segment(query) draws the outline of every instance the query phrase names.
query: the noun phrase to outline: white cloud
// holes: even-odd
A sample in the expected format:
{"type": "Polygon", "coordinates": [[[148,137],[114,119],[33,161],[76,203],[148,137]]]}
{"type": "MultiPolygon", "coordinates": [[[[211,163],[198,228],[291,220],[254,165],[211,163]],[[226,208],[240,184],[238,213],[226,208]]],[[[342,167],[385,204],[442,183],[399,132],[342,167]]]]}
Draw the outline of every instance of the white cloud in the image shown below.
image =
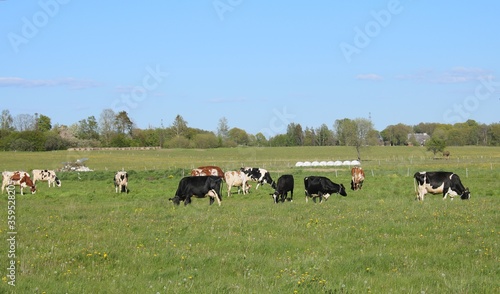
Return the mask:
{"type": "Polygon", "coordinates": [[[443,71],[441,72],[433,70],[423,70],[413,74],[401,75],[396,76],[397,79],[406,80],[410,80],[442,84],[448,84],[465,83],[479,80],[481,78],[487,79],[493,77],[491,71],[479,68],[454,67],[449,70],[443,71]]]}
{"type": "Polygon", "coordinates": [[[96,87],[101,86],[101,84],[97,82],[89,80],[84,80],[72,78],[65,78],[42,80],[31,79],[27,79],[16,77],[0,77],[0,87],[19,87],[23,88],[42,87],[56,87],[60,86],[67,87],[71,89],[82,89],[96,87]]]}
{"type": "Polygon", "coordinates": [[[379,75],[371,73],[369,74],[358,74],[356,77],[356,79],[361,80],[365,80],[378,81],[383,80],[383,77],[379,75]]]}

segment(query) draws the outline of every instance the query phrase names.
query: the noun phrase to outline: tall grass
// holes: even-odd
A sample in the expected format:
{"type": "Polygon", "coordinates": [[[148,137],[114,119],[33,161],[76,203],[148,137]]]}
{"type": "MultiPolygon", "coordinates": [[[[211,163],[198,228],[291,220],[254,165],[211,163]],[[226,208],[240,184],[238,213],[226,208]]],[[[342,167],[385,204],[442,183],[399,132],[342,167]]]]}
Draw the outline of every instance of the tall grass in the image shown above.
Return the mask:
{"type": "MultiPolygon", "coordinates": [[[[50,188],[39,182],[37,195],[17,195],[16,209],[18,236],[16,260],[18,267],[16,288],[7,285],[5,274],[1,273],[0,292],[25,293],[357,293],[494,293],[500,291],[499,218],[498,148],[465,148],[451,151],[457,156],[449,160],[435,160],[429,155],[418,157],[419,148],[372,149],[370,156],[363,164],[367,177],[362,191],[348,191],[348,197],[333,196],[323,204],[305,203],[302,178],[314,174],[326,175],[336,182],[349,186],[350,177],[347,166],[336,169],[298,169],[291,167],[296,160],[348,159],[350,150],[341,148],[269,148],[257,151],[257,157],[247,161],[247,153],[235,150],[172,150],[127,152],[90,152],[75,155],[89,158],[88,165],[97,171],[90,173],[60,173],[62,188],[50,188]],[[174,193],[179,179],[192,165],[217,164],[227,169],[246,165],[267,166],[274,179],[284,172],[295,176],[294,202],[273,204],[268,184],[246,195],[223,196],[222,206],[210,205],[208,199],[194,199],[192,205],[175,207],[168,200],[174,193]],[[442,200],[440,195],[427,195],[424,202],[415,201],[412,176],[417,170],[454,169],[473,193],[470,201],[442,200]],[[111,180],[115,170],[129,169],[131,194],[116,194],[111,180]]],[[[69,152],[53,153],[0,153],[2,168],[6,170],[39,168],[75,156],[69,152]]],[[[0,231],[6,237],[6,200],[0,213],[0,231]]],[[[7,265],[8,243],[0,246],[1,265],[7,265]]]]}

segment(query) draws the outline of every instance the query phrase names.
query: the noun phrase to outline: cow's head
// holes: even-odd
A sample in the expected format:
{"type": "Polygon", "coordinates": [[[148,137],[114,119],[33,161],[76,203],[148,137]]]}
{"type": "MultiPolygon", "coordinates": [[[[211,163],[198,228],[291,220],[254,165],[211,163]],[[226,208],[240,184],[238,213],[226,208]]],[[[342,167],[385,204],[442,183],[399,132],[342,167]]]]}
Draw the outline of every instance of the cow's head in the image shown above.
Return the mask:
{"type": "Polygon", "coordinates": [[[339,194],[345,197],[346,195],[347,197],[347,194],[345,188],[343,184],[338,185],[340,186],[339,189],[339,194]]]}
{"type": "Polygon", "coordinates": [[[169,198],[169,201],[173,202],[174,205],[180,205],[180,198],[177,196],[176,196],[172,198],[169,198]]]}
{"type": "Polygon", "coordinates": [[[460,196],[462,200],[469,200],[470,198],[470,192],[468,186],[461,195],[462,196],[460,196]]]}
{"type": "Polygon", "coordinates": [[[58,177],[55,177],[55,182],[58,187],[61,187],[61,182],[58,177]]]}
{"type": "Polygon", "coordinates": [[[33,184],[30,188],[31,193],[34,194],[36,193],[36,186],[34,185],[33,184]]]}
{"type": "Polygon", "coordinates": [[[273,198],[274,203],[278,203],[280,201],[279,196],[279,195],[278,191],[273,192],[275,193],[268,194],[271,195],[273,198]]]}

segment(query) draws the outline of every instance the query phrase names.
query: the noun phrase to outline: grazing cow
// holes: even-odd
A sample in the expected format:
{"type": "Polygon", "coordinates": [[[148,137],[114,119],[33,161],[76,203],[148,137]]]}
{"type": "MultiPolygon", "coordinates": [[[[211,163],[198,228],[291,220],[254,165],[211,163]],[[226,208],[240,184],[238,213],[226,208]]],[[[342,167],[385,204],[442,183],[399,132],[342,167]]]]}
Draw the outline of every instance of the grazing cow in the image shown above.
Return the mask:
{"type": "Polygon", "coordinates": [[[460,196],[461,200],[466,200],[470,199],[470,193],[469,189],[464,187],[458,175],[451,172],[437,171],[439,172],[418,172],[414,174],[415,184],[415,191],[417,195],[417,200],[424,200],[424,196],[426,193],[437,194],[442,193],[443,197],[443,201],[449,195],[452,201],[454,196],[460,196]]]}
{"type": "Polygon", "coordinates": [[[32,171],[33,175],[33,183],[36,184],[36,181],[47,181],[50,188],[51,186],[55,187],[56,185],[59,187],[61,186],[61,182],[57,176],[54,170],[43,170],[35,169],[32,171]]]}
{"type": "Polygon", "coordinates": [[[365,178],[365,175],[363,169],[360,167],[353,167],[351,170],[351,188],[352,190],[356,190],[361,189],[365,178]]]}
{"type": "Polygon", "coordinates": [[[228,189],[228,197],[232,196],[231,195],[231,189],[233,186],[238,187],[238,195],[240,192],[240,188],[242,188],[243,192],[244,195],[249,193],[249,189],[251,188],[251,185],[247,183],[249,179],[249,178],[244,172],[240,171],[228,171],[223,175],[225,175],[225,179],[228,189]]]}
{"type": "Polygon", "coordinates": [[[191,172],[191,176],[217,176],[223,179],[224,177],[224,173],[220,167],[216,166],[201,166],[197,168],[192,170],[191,172]]]}
{"type": "Polygon", "coordinates": [[[239,170],[244,172],[252,181],[256,181],[258,183],[255,189],[257,190],[259,186],[259,185],[267,183],[270,184],[273,189],[276,189],[276,184],[272,179],[269,172],[266,170],[261,168],[243,167],[239,170]]]}
{"type": "Polygon", "coordinates": [[[6,171],[2,172],[2,194],[6,186],[12,185],[16,186],[20,186],[20,191],[21,195],[24,195],[24,188],[29,187],[32,194],[35,194],[36,190],[36,186],[35,185],[32,181],[29,174],[23,171],[17,171],[13,172],[6,171]]]}
{"type": "Polygon", "coordinates": [[[127,194],[129,193],[128,184],[128,173],[125,171],[119,171],[115,173],[114,180],[115,189],[116,193],[121,192],[126,192],[127,194]]]}
{"type": "Polygon", "coordinates": [[[180,205],[180,201],[184,201],[184,205],[191,203],[191,197],[194,196],[198,198],[203,198],[208,195],[210,198],[210,204],[211,206],[216,198],[220,207],[221,203],[221,199],[220,194],[222,179],[216,176],[186,176],[180,180],[177,190],[174,197],[168,199],[176,205],[180,205]]]}
{"type": "Polygon", "coordinates": [[[347,196],[345,188],[343,184],[336,184],[326,177],[320,176],[310,176],[304,178],[304,183],[306,199],[306,202],[308,202],[308,197],[312,198],[315,203],[316,201],[316,197],[320,197],[320,204],[324,198],[325,202],[330,196],[332,194],[337,193],[343,196],[347,196]]]}
{"type": "Polygon", "coordinates": [[[272,195],[275,203],[278,203],[279,201],[284,202],[287,198],[287,196],[288,192],[292,192],[291,193],[290,201],[293,201],[293,197],[294,181],[293,175],[283,175],[278,178],[276,190],[275,191],[272,195]]]}

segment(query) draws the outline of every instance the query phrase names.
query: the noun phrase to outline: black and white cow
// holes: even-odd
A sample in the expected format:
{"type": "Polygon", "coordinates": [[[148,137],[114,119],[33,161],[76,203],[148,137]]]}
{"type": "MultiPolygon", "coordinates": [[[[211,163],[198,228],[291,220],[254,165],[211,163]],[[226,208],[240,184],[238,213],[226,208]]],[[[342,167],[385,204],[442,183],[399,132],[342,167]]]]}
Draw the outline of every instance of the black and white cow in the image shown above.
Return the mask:
{"type": "Polygon", "coordinates": [[[127,194],[129,193],[128,184],[128,173],[125,171],[119,171],[115,173],[114,180],[115,189],[116,193],[121,192],[126,192],[127,194]]]}
{"type": "Polygon", "coordinates": [[[270,184],[273,189],[276,189],[276,184],[272,179],[269,172],[265,169],[261,168],[243,167],[239,169],[244,172],[251,180],[256,182],[258,183],[255,189],[257,190],[259,186],[259,185],[267,183],[270,184]]]}
{"type": "Polygon", "coordinates": [[[466,200],[470,199],[470,193],[469,189],[464,187],[458,175],[452,172],[439,171],[437,172],[418,172],[414,174],[415,184],[415,191],[417,195],[417,200],[424,200],[424,196],[426,193],[437,194],[443,194],[443,201],[449,195],[452,201],[454,196],[460,196],[461,200],[466,200]]]}
{"type": "Polygon", "coordinates": [[[191,203],[191,197],[194,196],[198,198],[203,198],[208,195],[210,198],[210,204],[211,206],[216,198],[220,207],[221,203],[221,188],[222,178],[217,176],[186,176],[180,180],[177,190],[174,197],[168,199],[178,206],[182,200],[186,206],[191,203]]]}
{"type": "Polygon", "coordinates": [[[48,169],[43,170],[35,169],[32,171],[33,175],[33,182],[35,185],[37,181],[46,181],[48,182],[48,186],[51,187],[51,183],[54,188],[56,185],[61,188],[61,182],[57,176],[54,170],[46,170],[48,169]]]}
{"type": "Polygon", "coordinates": [[[269,195],[273,196],[274,202],[277,203],[280,201],[284,203],[287,198],[288,194],[288,192],[292,192],[291,193],[290,201],[294,201],[293,200],[294,178],[293,175],[283,175],[278,178],[277,185],[276,189],[274,193],[269,195]]]}
{"type": "Polygon", "coordinates": [[[316,197],[320,197],[320,204],[324,198],[325,202],[331,195],[337,193],[343,196],[347,196],[345,188],[343,184],[337,184],[333,182],[328,178],[323,176],[310,176],[304,178],[304,183],[306,199],[306,202],[308,202],[308,197],[312,198],[315,203],[316,201],[316,197]]]}

